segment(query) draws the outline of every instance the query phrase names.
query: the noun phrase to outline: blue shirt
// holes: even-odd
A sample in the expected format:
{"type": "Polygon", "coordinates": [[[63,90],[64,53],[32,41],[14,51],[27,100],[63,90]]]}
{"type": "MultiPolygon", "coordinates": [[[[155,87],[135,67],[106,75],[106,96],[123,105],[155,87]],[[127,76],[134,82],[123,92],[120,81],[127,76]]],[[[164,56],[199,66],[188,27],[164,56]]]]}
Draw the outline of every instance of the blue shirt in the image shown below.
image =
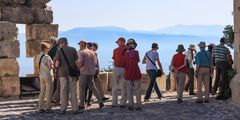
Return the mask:
{"type": "Polygon", "coordinates": [[[196,55],[196,59],[195,57],[196,63],[196,64],[200,66],[201,67],[210,67],[212,64],[212,60],[211,53],[210,52],[205,50],[206,49],[201,49],[201,51],[199,51],[196,55]]]}

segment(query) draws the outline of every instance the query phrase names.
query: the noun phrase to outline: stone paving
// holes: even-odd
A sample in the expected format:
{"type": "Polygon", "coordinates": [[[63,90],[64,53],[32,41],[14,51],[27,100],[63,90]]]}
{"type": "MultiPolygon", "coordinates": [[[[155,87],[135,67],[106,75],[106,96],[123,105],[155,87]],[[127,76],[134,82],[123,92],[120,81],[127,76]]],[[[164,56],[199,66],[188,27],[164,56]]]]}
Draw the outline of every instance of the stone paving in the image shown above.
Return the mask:
{"type": "Polygon", "coordinates": [[[210,100],[210,103],[206,103],[200,104],[195,103],[196,97],[192,96],[188,96],[187,93],[184,93],[185,97],[183,103],[179,104],[176,101],[176,94],[173,92],[166,92],[163,97],[161,101],[154,96],[149,102],[143,104],[143,111],[130,111],[125,108],[115,107],[117,108],[111,108],[111,100],[107,101],[104,108],[98,110],[98,104],[93,102],[93,105],[87,108],[83,113],[75,114],[71,114],[70,109],[65,116],[58,113],[59,107],[53,107],[54,113],[41,113],[41,114],[37,112],[37,101],[36,97],[34,98],[25,98],[25,100],[14,100],[0,99],[0,119],[3,120],[77,120],[81,119],[88,120],[145,120],[240,120],[240,107],[235,106],[231,104],[230,100],[226,101],[216,101],[213,95],[210,100]]]}

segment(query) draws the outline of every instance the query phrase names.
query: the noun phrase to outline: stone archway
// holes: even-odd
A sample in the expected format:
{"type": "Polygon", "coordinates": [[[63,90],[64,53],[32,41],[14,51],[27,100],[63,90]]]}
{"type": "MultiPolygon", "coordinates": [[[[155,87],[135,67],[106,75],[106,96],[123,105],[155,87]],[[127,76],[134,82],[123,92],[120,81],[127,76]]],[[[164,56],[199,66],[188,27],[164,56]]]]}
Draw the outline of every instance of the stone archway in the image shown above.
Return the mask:
{"type": "Polygon", "coordinates": [[[20,94],[20,88],[19,69],[19,65],[16,59],[20,54],[20,45],[18,39],[18,30],[15,24],[26,24],[26,57],[33,57],[40,51],[39,46],[42,41],[49,42],[49,38],[52,36],[58,37],[58,24],[51,24],[53,21],[53,13],[50,7],[46,5],[50,0],[1,0],[0,3],[0,97],[17,96],[20,94]]]}

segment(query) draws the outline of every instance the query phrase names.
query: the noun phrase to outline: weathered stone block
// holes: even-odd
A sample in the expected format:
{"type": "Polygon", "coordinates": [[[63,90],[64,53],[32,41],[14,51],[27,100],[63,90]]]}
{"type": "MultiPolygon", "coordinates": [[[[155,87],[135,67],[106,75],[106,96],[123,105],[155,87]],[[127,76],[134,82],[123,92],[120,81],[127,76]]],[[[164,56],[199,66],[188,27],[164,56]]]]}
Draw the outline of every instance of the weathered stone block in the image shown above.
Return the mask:
{"type": "Polygon", "coordinates": [[[233,102],[233,104],[238,105],[236,106],[240,106],[240,74],[239,73],[235,75],[235,76],[231,81],[230,86],[232,93],[232,98],[231,98],[233,102]]]}
{"type": "Polygon", "coordinates": [[[26,39],[29,40],[48,40],[51,39],[49,38],[53,36],[57,37],[58,35],[58,25],[56,24],[29,24],[31,25],[26,25],[26,39]]]}
{"type": "Polygon", "coordinates": [[[46,9],[37,8],[33,8],[32,11],[34,18],[33,19],[33,23],[43,24],[44,23],[52,23],[53,21],[53,14],[52,10],[46,9]]]}
{"type": "Polygon", "coordinates": [[[41,42],[45,42],[50,43],[50,41],[48,40],[44,40],[40,41],[39,39],[39,41],[33,40],[34,41],[28,40],[30,41],[26,41],[26,57],[30,57],[28,58],[33,57],[39,53],[40,53],[41,49],[40,51],[40,46],[41,42]]]}
{"type": "Polygon", "coordinates": [[[14,6],[21,5],[25,3],[25,0],[1,0],[0,2],[0,6],[10,6],[8,5],[14,6]]]}
{"type": "Polygon", "coordinates": [[[0,32],[0,41],[3,40],[17,40],[18,34],[18,27],[17,29],[16,24],[10,22],[4,21],[0,21],[0,29],[1,27],[0,32]]]}
{"type": "Polygon", "coordinates": [[[4,57],[13,58],[19,57],[20,53],[19,41],[17,40],[10,41],[8,40],[3,40],[5,41],[0,41],[0,57],[4,57]]]}
{"type": "Polygon", "coordinates": [[[108,92],[108,73],[107,72],[103,72],[99,74],[99,77],[102,88],[105,94],[106,93],[108,92]]]}
{"type": "Polygon", "coordinates": [[[29,5],[44,4],[45,4],[51,1],[52,0],[26,0],[26,3],[29,5]]]}
{"type": "Polygon", "coordinates": [[[3,58],[4,59],[0,59],[0,76],[18,76],[19,74],[19,66],[17,61],[15,60],[17,59],[13,59],[3,58]]]}
{"type": "Polygon", "coordinates": [[[19,77],[15,76],[9,76],[7,77],[0,77],[0,97],[10,97],[19,96],[20,94],[20,81],[19,77]]]}
{"type": "Polygon", "coordinates": [[[0,14],[0,21],[7,21],[23,24],[29,24],[33,22],[33,14],[31,12],[31,8],[23,6],[19,7],[1,7],[0,10],[1,11],[0,14]]]}
{"type": "Polygon", "coordinates": [[[111,91],[112,89],[113,75],[113,73],[112,72],[108,72],[108,86],[107,87],[108,91],[111,91]]]}

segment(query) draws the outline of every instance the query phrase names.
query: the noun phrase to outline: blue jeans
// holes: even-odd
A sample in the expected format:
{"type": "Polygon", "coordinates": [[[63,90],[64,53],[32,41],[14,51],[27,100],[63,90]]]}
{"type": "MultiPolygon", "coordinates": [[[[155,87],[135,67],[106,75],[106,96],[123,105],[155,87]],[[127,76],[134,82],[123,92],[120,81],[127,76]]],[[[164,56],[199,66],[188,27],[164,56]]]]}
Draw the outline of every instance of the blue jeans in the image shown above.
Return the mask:
{"type": "Polygon", "coordinates": [[[150,79],[150,81],[146,94],[144,99],[148,100],[150,97],[152,92],[153,86],[158,96],[158,98],[161,98],[162,96],[161,91],[160,91],[156,82],[156,80],[157,70],[151,69],[152,70],[147,70],[147,73],[150,79]]]}

